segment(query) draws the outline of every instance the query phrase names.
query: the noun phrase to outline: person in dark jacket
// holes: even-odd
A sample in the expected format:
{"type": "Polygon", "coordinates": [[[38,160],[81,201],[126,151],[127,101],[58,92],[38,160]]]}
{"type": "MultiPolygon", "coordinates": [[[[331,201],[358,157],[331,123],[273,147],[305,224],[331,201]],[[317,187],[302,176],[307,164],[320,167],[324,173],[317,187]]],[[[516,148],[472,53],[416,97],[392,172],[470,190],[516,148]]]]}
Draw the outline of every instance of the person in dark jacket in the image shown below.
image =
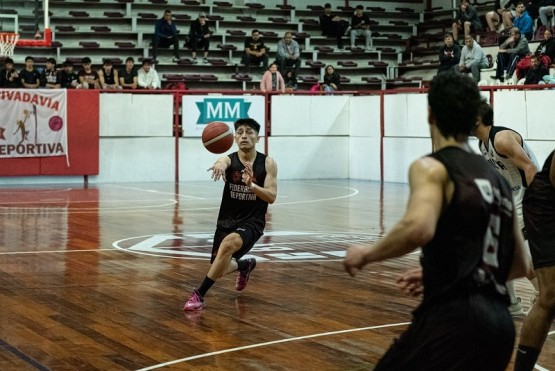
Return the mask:
{"type": "Polygon", "coordinates": [[[189,40],[190,46],[192,50],[192,55],[193,63],[197,63],[196,54],[197,50],[203,48],[204,54],[203,63],[208,63],[208,58],[207,60],[209,49],[209,39],[212,34],[211,30],[206,20],[206,13],[200,13],[197,20],[193,21],[191,24],[189,34],[189,40]]]}
{"type": "Polygon", "coordinates": [[[179,51],[178,32],[176,27],[172,19],[172,14],[171,10],[165,10],[163,17],[156,21],[155,26],[152,44],[153,44],[153,60],[156,61],[157,60],[158,50],[159,47],[168,47],[173,45],[174,56],[173,61],[178,63],[180,59],[179,51]]]}
{"type": "Polygon", "coordinates": [[[537,55],[533,55],[530,59],[531,64],[531,68],[529,69],[525,80],[525,84],[534,84],[543,83],[543,77],[550,74],[549,73],[548,69],[539,61],[539,57],[537,55]]]}
{"type": "Polygon", "coordinates": [[[464,31],[464,37],[468,36],[472,33],[482,30],[482,26],[476,8],[469,4],[469,0],[461,0],[460,6],[456,13],[457,13],[452,25],[452,31],[453,37],[455,42],[457,42],[458,36],[459,31],[464,31]]]}
{"type": "Polygon", "coordinates": [[[459,45],[454,43],[453,36],[451,33],[446,33],[444,36],[444,43],[439,49],[439,56],[440,66],[437,73],[445,72],[453,69],[459,64],[460,60],[461,53],[461,49],[459,45]]]}
{"type": "Polygon", "coordinates": [[[327,91],[335,91],[340,89],[340,76],[332,65],[328,65],[325,69],[325,73],[323,79],[322,90],[327,91]]]}

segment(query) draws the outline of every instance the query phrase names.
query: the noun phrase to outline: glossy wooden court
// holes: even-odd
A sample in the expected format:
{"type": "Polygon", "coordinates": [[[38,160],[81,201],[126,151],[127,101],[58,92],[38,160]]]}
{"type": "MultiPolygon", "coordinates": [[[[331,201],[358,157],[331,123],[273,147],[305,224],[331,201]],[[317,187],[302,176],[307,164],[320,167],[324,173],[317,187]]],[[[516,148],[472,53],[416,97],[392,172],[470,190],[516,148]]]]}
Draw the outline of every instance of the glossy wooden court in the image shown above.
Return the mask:
{"type": "MultiPolygon", "coordinates": [[[[185,300],[207,272],[211,242],[221,195],[222,183],[206,182],[187,183],[127,184],[40,186],[0,188],[0,214],[2,230],[0,237],[0,370],[187,370],[370,370],[396,336],[405,329],[418,300],[404,296],[396,287],[395,280],[401,272],[418,264],[417,253],[398,259],[369,266],[355,278],[349,277],[342,268],[341,259],[348,245],[369,242],[380,237],[403,213],[408,192],[407,185],[343,180],[311,180],[307,181],[280,181],[277,202],[270,207],[266,234],[251,253],[259,262],[245,291],[239,293],[234,290],[235,274],[219,280],[206,297],[206,309],[198,313],[185,313],[181,310],[185,300]]],[[[555,370],[555,324],[538,361],[538,370],[555,370]]],[[[517,291],[527,309],[532,287],[527,281],[518,281],[517,291]]],[[[515,318],[518,330],[524,318],[515,318]]]]}

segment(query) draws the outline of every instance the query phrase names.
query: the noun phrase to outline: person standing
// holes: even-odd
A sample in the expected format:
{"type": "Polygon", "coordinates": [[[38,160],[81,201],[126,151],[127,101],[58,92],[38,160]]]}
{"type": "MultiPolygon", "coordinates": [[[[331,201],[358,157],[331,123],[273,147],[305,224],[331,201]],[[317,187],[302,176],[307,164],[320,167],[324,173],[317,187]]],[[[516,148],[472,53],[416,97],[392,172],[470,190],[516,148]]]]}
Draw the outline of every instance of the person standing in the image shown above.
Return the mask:
{"type": "MultiPolygon", "coordinates": [[[[520,228],[524,228],[524,223],[522,203],[526,188],[532,181],[539,167],[538,162],[532,150],[518,132],[508,128],[494,125],[494,111],[484,99],[480,104],[478,118],[472,134],[479,139],[479,149],[485,159],[509,184],[512,190],[516,219],[520,228]]],[[[507,285],[508,293],[511,299],[509,310],[513,315],[523,314],[522,306],[514,288],[514,284],[511,280],[507,285]]],[[[536,280],[531,280],[537,295],[538,287],[536,280]]]]}
{"type": "Polygon", "coordinates": [[[176,26],[173,22],[171,10],[165,10],[165,11],[162,17],[156,21],[152,43],[153,43],[153,60],[157,61],[158,51],[158,47],[168,47],[173,45],[173,49],[174,55],[173,62],[179,62],[180,60],[179,50],[178,33],[176,26]]]}
{"type": "Polygon", "coordinates": [[[529,371],[533,370],[549,331],[551,323],[555,320],[555,162],[554,158],[555,152],[553,150],[546,160],[542,169],[536,175],[524,194],[523,205],[524,220],[534,268],[540,290],[539,298],[528,314],[521,329],[520,338],[514,367],[514,371],[529,371]]]}
{"type": "Polygon", "coordinates": [[[461,49],[459,45],[454,43],[453,37],[451,33],[446,33],[444,36],[444,43],[439,49],[439,57],[440,65],[438,69],[438,73],[446,72],[451,71],[459,65],[461,54],[461,49]]]}
{"type": "Polygon", "coordinates": [[[238,147],[237,151],[219,158],[213,166],[208,169],[212,174],[213,181],[223,179],[225,184],[214,238],[211,261],[211,265],[206,276],[198,288],[194,290],[184,306],[184,311],[198,311],[205,307],[205,295],[218,279],[227,274],[238,271],[235,289],[240,292],[245,289],[251,273],[256,266],[256,258],[242,259],[252,248],[255,243],[263,234],[265,226],[265,217],[268,205],[275,202],[277,195],[277,164],[272,158],[256,150],[256,144],[259,140],[260,125],[253,118],[238,119],[234,124],[235,132],[235,141],[238,147]]]}
{"type": "Polygon", "coordinates": [[[510,360],[514,345],[515,327],[507,309],[508,299],[504,285],[506,280],[532,274],[529,258],[525,252],[522,234],[514,220],[511,189],[498,173],[480,156],[468,151],[468,138],[476,122],[480,100],[480,93],[475,83],[465,75],[453,73],[437,74],[430,84],[428,95],[428,120],[434,152],[412,162],[409,171],[410,196],[404,216],[383,238],[373,245],[356,246],[349,248],[343,263],[347,273],[354,275],[367,264],[401,256],[422,246],[423,301],[413,313],[413,319],[409,327],[378,362],[374,371],[393,370],[469,370],[500,371],[505,369],[510,360]]]}

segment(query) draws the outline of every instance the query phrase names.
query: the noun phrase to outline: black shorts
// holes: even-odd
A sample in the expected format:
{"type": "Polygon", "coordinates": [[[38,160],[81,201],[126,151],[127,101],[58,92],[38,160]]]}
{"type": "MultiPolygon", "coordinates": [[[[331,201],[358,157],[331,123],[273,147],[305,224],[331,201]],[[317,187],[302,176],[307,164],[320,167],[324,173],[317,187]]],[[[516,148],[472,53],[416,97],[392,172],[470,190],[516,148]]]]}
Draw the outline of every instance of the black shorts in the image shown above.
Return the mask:
{"type": "Polygon", "coordinates": [[[240,226],[236,228],[231,230],[226,230],[219,228],[216,229],[214,236],[211,259],[211,264],[216,257],[219,247],[224,238],[231,233],[235,233],[239,234],[242,240],[242,247],[231,256],[237,261],[251,250],[254,245],[262,235],[258,230],[250,226],[240,226]]]}
{"type": "Polygon", "coordinates": [[[534,269],[537,269],[545,267],[555,266],[555,236],[536,235],[538,236],[529,236],[528,240],[530,251],[532,258],[534,269]]]}
{"type": "Polygon", "coordinates": [[[437,302],[430,305],[425,309],[415,311],[415,316],[409,328],[394,343],[378,363],[374,371],[412,371],[417,370],[436,371],[466,371],[470,370],[485,371],[505,371],[512,355],[515,337],[515,328],[504,300],[490,298],[476,293],[463,298],[454,298],[447,302],[437,302]]]}

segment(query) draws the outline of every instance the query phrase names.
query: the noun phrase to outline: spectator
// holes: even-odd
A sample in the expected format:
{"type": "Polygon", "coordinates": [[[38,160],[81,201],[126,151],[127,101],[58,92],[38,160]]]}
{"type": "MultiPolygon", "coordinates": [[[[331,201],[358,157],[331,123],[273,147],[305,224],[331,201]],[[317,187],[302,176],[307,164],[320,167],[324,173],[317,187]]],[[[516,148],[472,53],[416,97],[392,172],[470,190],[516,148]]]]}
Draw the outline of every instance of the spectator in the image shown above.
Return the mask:
{"type": "Polygon", "coordinates": [[[34,58],[31,56],[27,56],[25,59],[25,67],[19,74],[22,88],[35,89],[40,86],[40,74],[34,67],[34,58]]]}
{"type": "Polygon", "coordinates": [[[60,72],[56,68],[56,60],[53,58],[48,58],[46,64],[46,68],[40,73],[41,79],[41,86],[46,88],[53,89],[59,89],[61,86],[60,72]]]}
{"type": "Polygon", "coordinates": [[[152,66],[152,61],[149,59],[144,59],[142,63],[142,68],[138,70],[138,84],[139,88],[148,89],[161,89],[161,82],[157,73],[152,66]]]}
{"type": "Polygon", "coordinates": [[[516,12],[513,18],[513,28],[518,28],[521,34],[523,34],[528,41],[532,39],[533,35],[533,20],[527,12],[524,3],[519,2],[516,7],[516,12]]]}
{"type": "Polygon", "coordinates": [[[4,62],[6,67],[0,71],[0,88],[21,88],[21,83],[18,72],[14,69],[14,62],[11,58],[7,57],[4,62]]]}
{"type": "Polygon", "coordinates": [[[192,50],[192,59],[194,64],[198,63],[197,62],[196,53],[199,48],[203,48],[204,54],[203,63],[208,63],[209,39],[212,34],[211,30],[206,21],[206,13],[200,13],[197,20],[193,21],[191,24],[189,34],[189,43],[192,50]]]}
{"type": "Polygon", "coordinates": [[[503,12],[502,17],[503,15],[503,23],[507,25],[506,30],[512,28],[513,26],[513,18],[515,17],[516,13],[516,9],[517,5],[520,0],[509,0],[509,1],[505,6],[505,7],[507,11],[503,12]]]}
{"type": "Polygon", "coordinates": [[[179,49],[178,32],[176,27],[172,19],[172,14],[171,10],[165,10],[163,17],[157,20],[155,24],[155,28],[153,38],[153,60],[156,61],[158,54],[158,47],[168,47],[173,45],[173,49],[174,55],[173,62],[180,62],[179,49]]]}
{"type": "Polygon", "coordinates": [[[122,89],[119,82],[118,70],[113,68],[113,64],[111,59],[105,59],[102,67],[100,71],[98,72],[99,76],[99,81],[101,88],[105,90],[116,89],[122,89]]]}
{"type": "Polygon", "coordinates": [[[60,76],[61,87],[68,89],[78,88],[82,88],[82,85],[80,85],[80,80],[78,75],[73,69],[73,62],[66,60],[62,65],[62,70],[60,76]]]}
{"type": "Polygon", "coordinates": [[[323,79],[323,84],[321,85],[321,89],[328,92],[332,91],[336,91],[340,89],[340,75],[336,72],[334,67],[331,65],[327,65],[325,69],[325,71],[323,79]]]}
{"type": "Polygon", "coordinates": [[[300,53],[300,49],[297,41],[293,40],[291,32],[285,32],[283,39],[278,42],[277,49],[277,61],[279,65],[279,71],[282,72],[286,70],[286,67],[294,66],[295,74],[299,75],[301,64],[300,53]]]}
{"type": "Polygon", "coordinates": [[[485,17],[490,31],[496,31],[498,27],[499,23],[503,22],[504,29],[508,29],[512,28],[512,17],[508,17],[513,12],[509,9],[515,0],[504,2],[506,3],[502,6],[500,0],[495,0],[494,6],[492,11],[486,13],[485,17]]]}
{"type": "Polygon", "coordinates": [[[244,48],[243,62],[245,65],[247,73],[250,73],[251,64],[255,64],[258,66],[262,62],[264,71],[268,66],[268,60],[267,49],[265,45],[263,40],[260,38],[260,34],[258,30],[254,29],[251,34],[251,37],[246,39],[244,43],[245,50],[244,48]]]}
{"type": "Polygon", "coordinates": [[[119,81],[122,88],[127,89],[137,89],[138,85],[138,75],[137,70],[134,65],[134,58],[129,56],[126,60],[125,68],[121,68],[119,75],[119,81]]]}
{"type": "Polygon", "coordinates": [[[91,60],[88,56],[82,59],[82,69],[78,72],[79,79],[83,89],[100,89],[99,76],[97,72],[91,68],[91,60]]]}
{"type": "Polygon", "coordinates": [[[349,25],[347,21],[343,20],[340,16],[332,13],[330,4],[326,3],[324,6],[324,13],[319,17],[321,30],[324,36],[335,37],[337,41],[337,45],[338,49],[343,49],[343,43],[342,38],[348,29],[349,25]]]}
{"type": "Polygon", "coordinates": [[[516,27],[511,29],[511,35],[504,43],[500,45],[499,51],[497,55],[497,66],[496,75],[490,78],[504,82],[504,72],[506,71],[507,76],[511,77],[515,70],[517,62],[523,57],[530,53],[528,42],[526,38],[521,36],[520,30],[516,27]]]}
{"type": "Polygon", "coordinates": [[[294,91],[298,90],[298,87],[297,76],[293,70],[289,69],[288,68],[283,76],[285,84],[285,89],[290,91],[294,91]]]}
{"type": "Polygon", "coordinates": [[[461,54],[461,49],[459,45],[454,43],[453,37],[451,33],[446,33],[444,36],[444,43],[439,49],[439,56],[440,66],[437,73],[440,73],[452,70],[455,67],[459,65],[461,54]]]}
{"type": "Polygon", "coordinates": [[[362,5],[357,5],[355,9],[355,14],[351,17],[351,21],[350,25],[351,29],[350,33],[351,49],[355,49],[356,38],[360,36],[365,36],[365,46],[366,50],[371,50],[372,45],[372,41],[370,27],[370,20],[367,14],[363,12],[364,9],[362,5]]]}
{"type": "Polygon", "coordinates": [[[482,30],[482,27],[476,8],[469,4],[469,0],[461,0],[460,6],[456,13],[456,17],[452,25],[452,32],[454,41],[458,43],[458,34],[459,30],[463,30],[465,38],[474,32],[482,30]]]}
{"type": "Polygon", "coordinates": [[[553,19],[553,12],[555,9],[555,0],[546,0],[541,2],[542,5],[544,5],[539,8],[539,17],[542,25],[546,26],[547,29],[551,28],[550,27],[550,19],[553,19]]]}
{"type": "MultiPolygon", "coordinates": [[[[535,55],[538,56],[539,61],[548,68],[555,63],[555,38],[552,37],[552,32],[547,27],[544,31],[544,39],[538,46],[535,52],[535,55]]],[[[519,61],[516,66],[516,74],[518,79],[525,77],[531,65],[530,61],[531,57],[529,54],[519,61]]]]}
{"type": "Polygon", "coordinates": [[[541,64],[537,55],[532,55],[530,59],[531,67],[528,71],[525,80],[524,84],[544,84],[543,77],[550,74],[548,70],[542,63],[541,64]]]}
{"type": "Polygon", "coordinates": [[[465,45],[462,50],[458,70],[462,73],[472,73],[472,77],[474,82],[478,83],[480,81],[481,69],[489,67],[489,63],[481,48],[479,44],[473,40],[472,36],[465,36],[465,45]]]}
{"type": "Polygon", "coordinates": [[[260,87],[261,91],[265,92],[270,91],[278,91],[284,93],[285,91],[285,84],[284,80],[282,76],[278,70],[276,63],[272,63],[264,74],[260,82],[260,87]]]}

